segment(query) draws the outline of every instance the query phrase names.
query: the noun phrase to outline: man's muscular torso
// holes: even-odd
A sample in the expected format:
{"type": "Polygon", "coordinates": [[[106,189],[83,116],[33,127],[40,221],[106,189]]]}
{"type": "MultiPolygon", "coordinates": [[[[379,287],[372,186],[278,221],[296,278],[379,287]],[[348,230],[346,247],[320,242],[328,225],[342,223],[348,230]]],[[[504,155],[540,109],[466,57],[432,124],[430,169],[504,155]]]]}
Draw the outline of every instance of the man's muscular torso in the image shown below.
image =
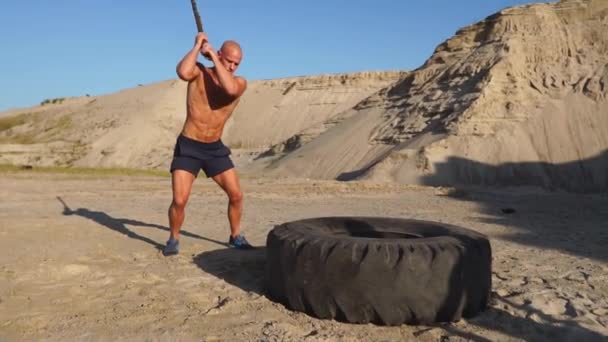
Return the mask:
{"type": "Polygon", "coordinates": [[[204,142],[212,142],[220,140],[226,122],[234,110],[240,99],[231,97],[224,92],[221,88],[214,68],[207,68],[200,64],[196,65],[201,71],[200,75],[195,79],[188,83],[187,96],[187,117],[182,132],[182,134],[192,139],[204,142]]]}

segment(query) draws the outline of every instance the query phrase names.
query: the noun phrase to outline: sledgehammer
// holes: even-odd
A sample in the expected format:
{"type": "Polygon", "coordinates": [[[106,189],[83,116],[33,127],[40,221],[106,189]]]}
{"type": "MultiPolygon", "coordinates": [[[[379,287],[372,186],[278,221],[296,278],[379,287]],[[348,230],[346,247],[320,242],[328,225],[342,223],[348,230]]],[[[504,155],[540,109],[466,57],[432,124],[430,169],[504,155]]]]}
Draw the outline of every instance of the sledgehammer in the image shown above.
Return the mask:
{"type": "Polygon", "coordinates": [[[191,0],[191,3],[193,12],[197,27],[198,31],[199,32],[203,32],[203,28],[201,19],[198,11],[196,2],[195,0],[191,0]]]}

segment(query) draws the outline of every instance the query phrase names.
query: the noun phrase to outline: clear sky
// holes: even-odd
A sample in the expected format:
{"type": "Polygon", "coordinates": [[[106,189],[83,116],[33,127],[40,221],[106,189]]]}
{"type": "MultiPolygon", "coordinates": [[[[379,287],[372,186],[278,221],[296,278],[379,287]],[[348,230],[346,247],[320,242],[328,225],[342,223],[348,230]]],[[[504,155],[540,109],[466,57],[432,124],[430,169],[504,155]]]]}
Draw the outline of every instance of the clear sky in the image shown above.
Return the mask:
{"type": "MultiPolygon", "coordinates": [[[[189,0],[1,0],[0,5],[0,110],[35,105],[48,98],[104,94],[144,84],[176,78],[175,65],[193,45],[196,28],[189,0]]],[[[303,1],[281,0],[243,0],[221,1],[197,0],[198,7],[211,43],[217,49],[226,38],[240,41],[244,51],[244,59],[237,73],[251,80],[268,79],[292,76],[377,70],[411,70],[423,64],[438,44],[453,35],[459,28],[477,22],[505,7],[532,2],[523,0],[311,0],[303,1]]]]}

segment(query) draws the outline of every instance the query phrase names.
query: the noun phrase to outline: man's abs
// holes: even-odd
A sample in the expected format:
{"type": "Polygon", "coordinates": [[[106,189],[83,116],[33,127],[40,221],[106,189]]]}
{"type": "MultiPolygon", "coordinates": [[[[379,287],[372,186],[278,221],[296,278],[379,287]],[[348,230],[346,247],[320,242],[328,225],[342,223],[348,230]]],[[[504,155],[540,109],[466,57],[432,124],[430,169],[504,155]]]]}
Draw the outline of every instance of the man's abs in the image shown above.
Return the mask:
{"type": "Polygon", "coordinates": [[[215,122],[216,120],[199,120],[192,118],[189,113],[187,118],[182,131],[182,134],[187,137],[198,141],[205,142],[214,142],[220,140],[221,136],[222,136],[225,120],[222,122],[215,122]]]}
{"type": "Polygon", "coordinates": [[[214,81],[211,76],[207,74],[208,70],[203,70],[199,78],[189,83],[187,95],[187,118],[182,133],[186,136],[193,139],[204,142],[214,142],[221,138],[224,126],[230,116],[238,103],[238,100],[228,98],[214,81]]]}

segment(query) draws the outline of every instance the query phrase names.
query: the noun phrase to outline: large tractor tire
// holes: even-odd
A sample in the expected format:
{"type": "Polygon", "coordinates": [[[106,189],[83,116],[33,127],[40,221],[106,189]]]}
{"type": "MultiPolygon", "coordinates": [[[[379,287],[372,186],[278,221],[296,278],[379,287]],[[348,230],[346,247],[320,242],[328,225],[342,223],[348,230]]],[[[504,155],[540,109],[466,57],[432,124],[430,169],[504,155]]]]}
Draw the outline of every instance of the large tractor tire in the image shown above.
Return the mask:
{"type": "Polygon", "coordinates": [[[266,292],[269,298],[284,304],[288,309],[304,312],[315,317],[353,323],[373,323],[381,325],[419,324],[454,321],[473,316],[486,308],[491,293],[491,247],[487,237],[474,231],[442,223],[405,219],[374,217],[325,217],[288,222],[274,227],[267,236],[266,292]]]}

